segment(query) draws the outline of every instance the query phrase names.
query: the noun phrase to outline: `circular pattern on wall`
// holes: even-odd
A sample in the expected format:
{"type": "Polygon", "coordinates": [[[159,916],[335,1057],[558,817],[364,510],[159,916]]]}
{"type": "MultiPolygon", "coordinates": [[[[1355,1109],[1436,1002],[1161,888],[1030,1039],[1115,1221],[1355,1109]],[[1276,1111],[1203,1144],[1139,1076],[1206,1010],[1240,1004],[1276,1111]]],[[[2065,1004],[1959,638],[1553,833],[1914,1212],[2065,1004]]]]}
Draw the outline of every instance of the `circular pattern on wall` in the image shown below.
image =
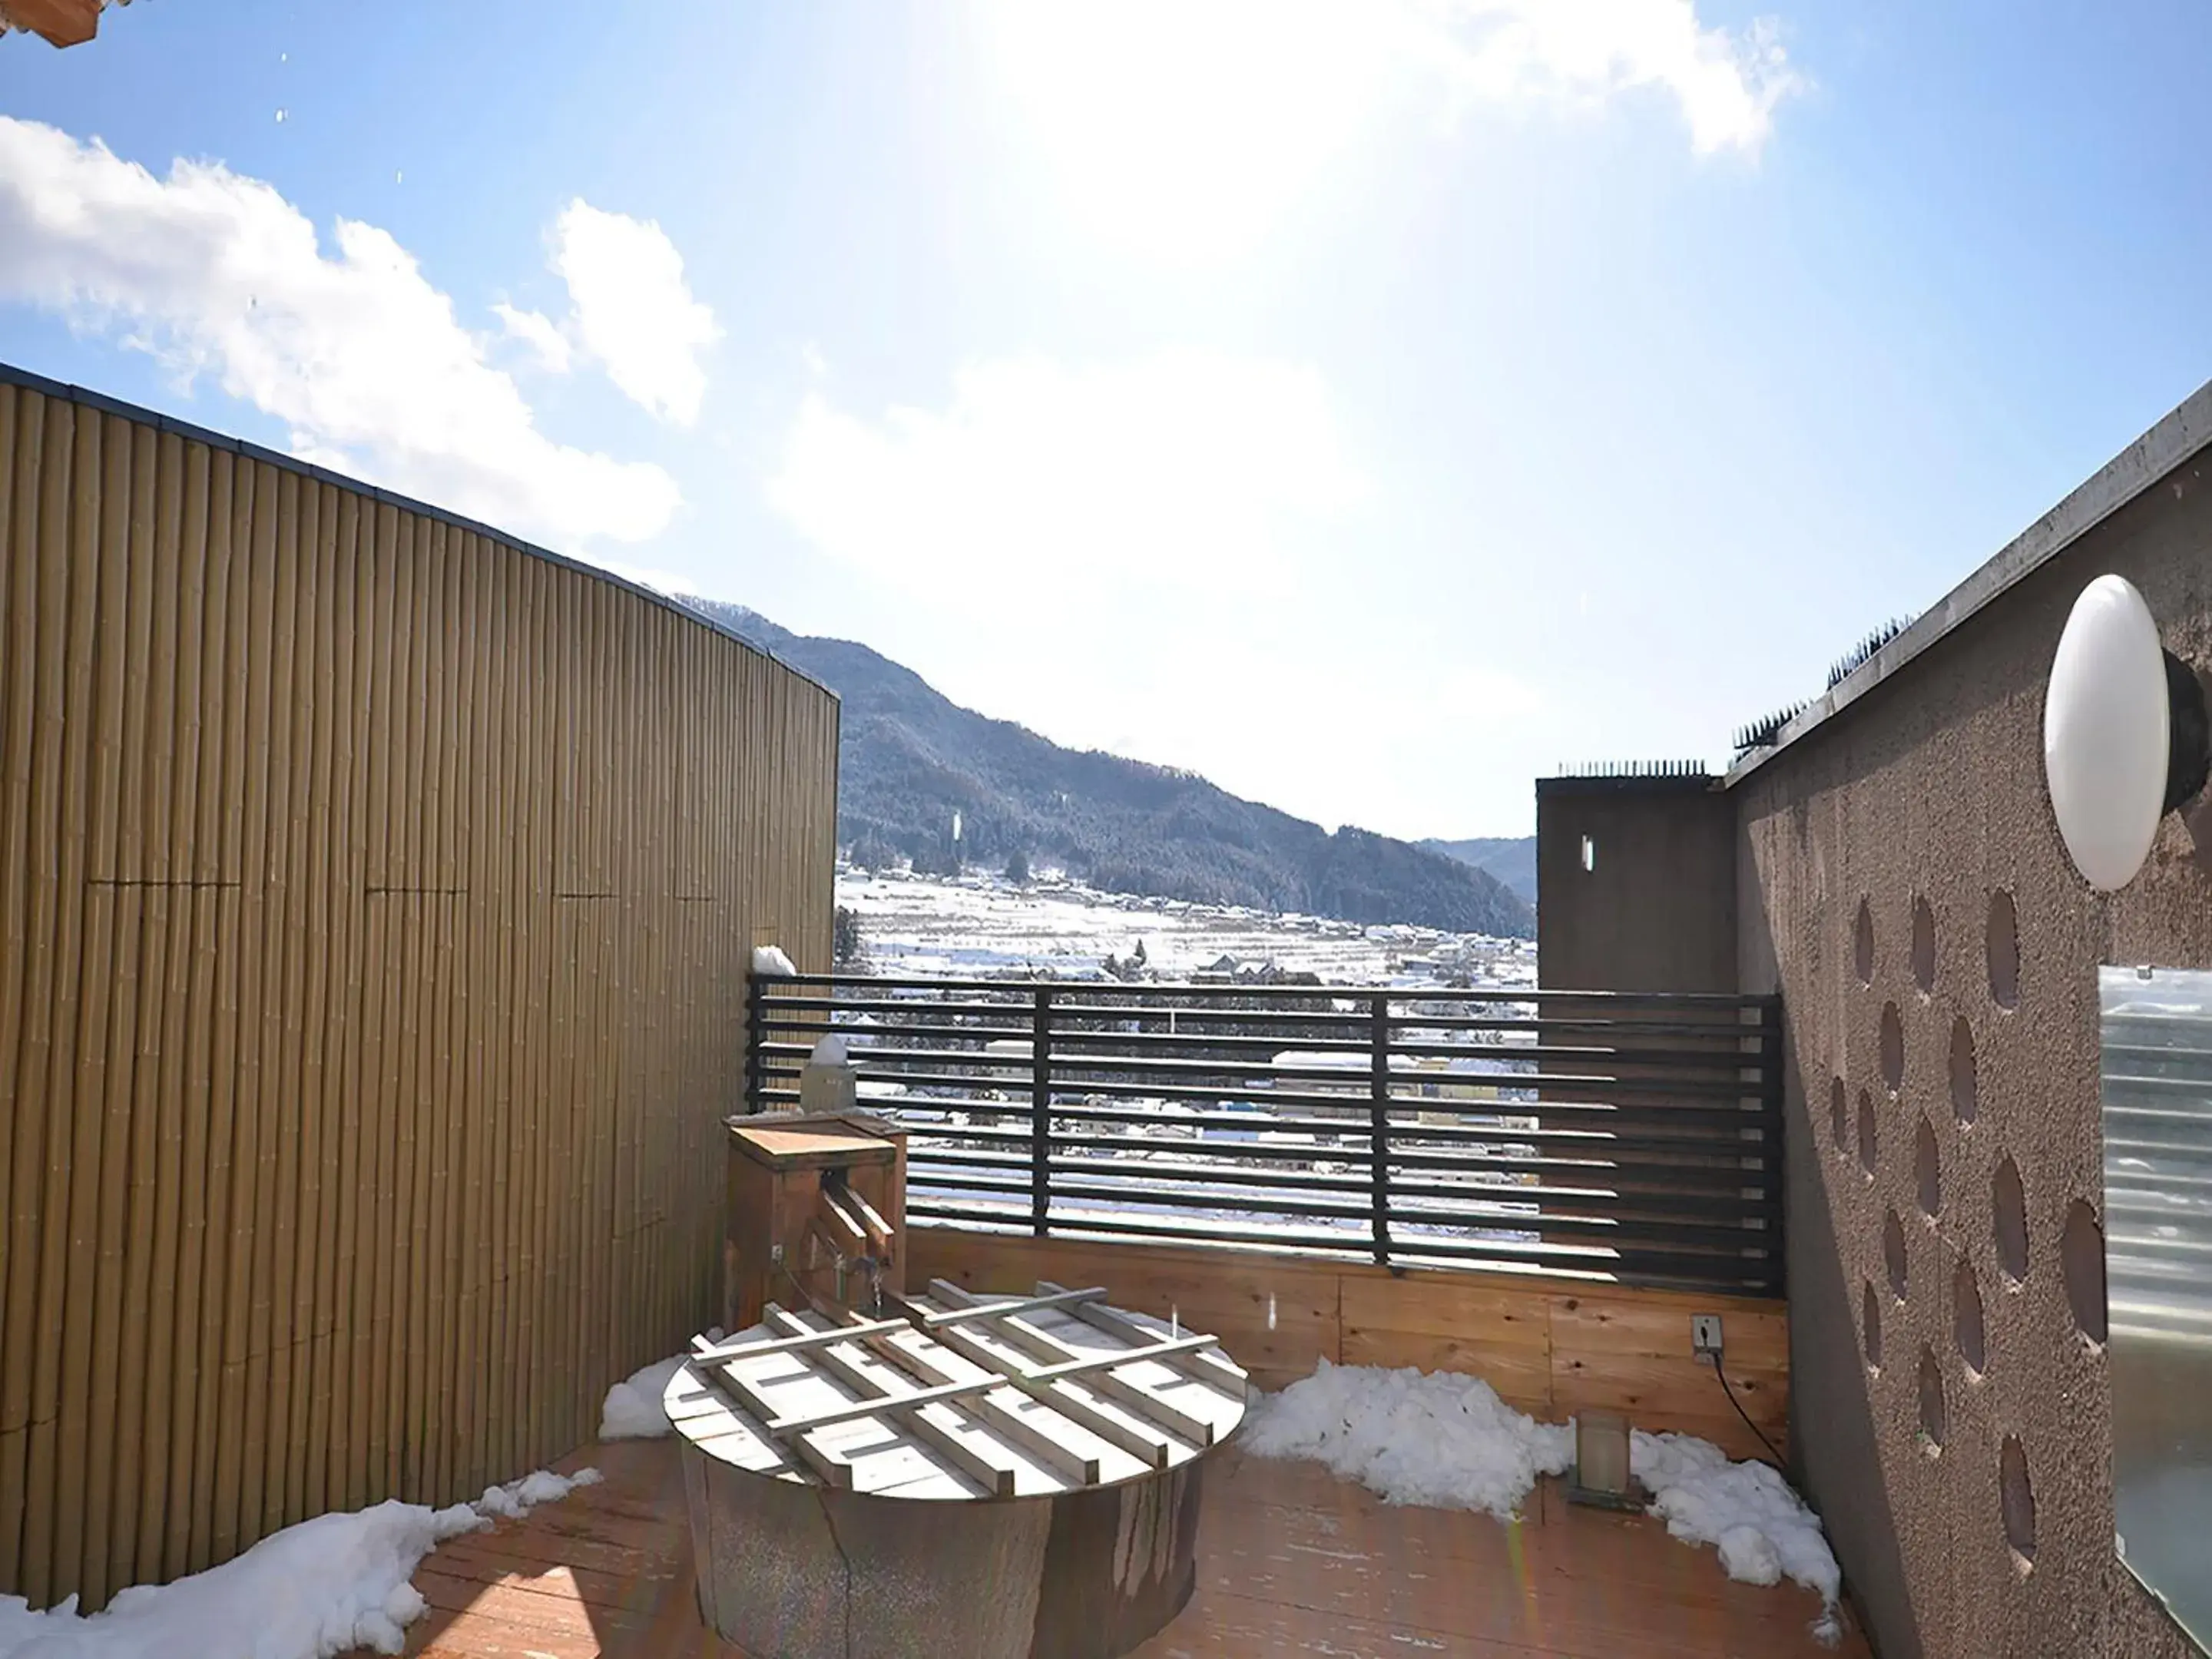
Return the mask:
{"type": "Polygon", "coordinates": [[[1856,1135],[1859,1160],[1865,1175],[1870,1179],[1875,1176],[1877,1165],[1877,1123],[1873,1103],[1869,1091],[1861,1090],[1858,1099],[1856,1135]]]}
{"type": "Polygon", "coordinates": [[[1854,930],[1854,966],[1858,981],[1863,987],[1871,985],[1874,975],[1875,945],[1873,924],[1869,900],[1863,896],[1856,915],[1854,930]]]}
{"type": "Polygon", "coordinates": [[[2078,1199],[2070,1203],[2061,1236],[2060,1250],[2062,1268],[2069,1304],[2077,1330],[2087,1340],[2100,1346],[2106,1341],[2108,1326],[2104,1239],[2095,1212],[2087,1201],[2078,1199]]]}
{"type": "Polygon", "coordinates": [[[1915,983],[1923,996],[1932,994],[1935,983],[1936,960],[1936,945],[1935,922],[1930,905],[1924,896],[1915,898],[1911,945],[1912,975],[1915,983]]]}
{"type": "Polygon", "coordinates": [[[2000,1462],[2000,1494],[2003,1525],[2007,1541],[2014,1553],[2016,1565],[2024,1571],[2032,1566],[2036,1546],[2036,1518],[2033,1490],[2023,1446],[2016,1436],[2007,1436],[2002,1443],[2000,1462]]]}
{"type": "Polygon", "coordinates": [[[1921,1115],[1916,1133],[1915,1163],[1918,1206],[1924,1217],[1931,1223],[1936,1220],[1942,1204],[1942,1188],[1940,1154],[1933,1124],[1925,1115],[1921,1115]]]}
{"type": "Polygon", "coordinates": [[[1906,1301],[1908,1291],[1908,1267],[1905,1237],[1901,1223],[1895,1209],[1886,1212],[1883,1232],[1883,1252],[1890,1289],[1894,1297],[1900,1303],[1906,1301]]]}
{"type": "Polygon", "coordinates": [[[1931,1455],[1940,1454],[1948,1429],[1948,1415],[1941,1369],[1930,1348],[1923,1345],[1918,1367],[1917,1387],[1919,1407],[1919,1430],[1923,1450],[1931,1455]]]}
{"type": "Polygon", "coordinates": [[[1978,1081],[1975,1043],[1971,1024],[1963,1014],[1954,1022],[1949,1055],[1949,1076],[1951,1099],[1955,1117],[1962,1125],[1972,1122],[1978,1109],[1978,1081]]]}
{"type": "Polygon", "coordinates": [[[1834,1149],[1838,1154],[1848,1155],[1850,1148],[1850,1129],[1845,1085],[1841,1077],[1832,1079],[1830,1104],[1830,1125],[1834,1149]]]}
{"type": "Polygon", "coordinates": [[[2019,1169],[2009,1155],[2000,1163],[1993,1180],[1994,1231],[2000,1267],[2008,1279],[2016,1284],[2025,1281],[2027,1273],[2028,1242],[2024,1191],[2019,1169]]]}
{"type": "Polygon", "coordinates": [[[1991,894],[1986,933],[1986,952],[1989,984],[1992,999],[2001,1008],[2015,1008],[2019,1000],[2020,954],[2014,902],[2009,891],[2000,889],[1991,894]]]}
{"type": "Polygon", "coordinates": [[[1870,1371],[1878,1373],[1881,1365],[1882,1352],[1881,1311],[1878,1297],[1872,1283],[1863,1284],[1862,1315],[1863,1320],[1863,1344],[1866,1364],[1870,1371]]]}
{"type": "Polygon", "coordinates": [[[1970,1262],[1961,1260],[1956,1267],[1954,1279],[1954,1334],[1960,1357],[1972,1375],[1978,1376],[1986,1370],[1986,1340],[1983,1306],[1977,1280],[1970,1262]]]}
{"type": "Polygon", "coordinates": [[[1893,1097],[1901,1092],[1905,1064],[1904,1039],[1899,1010],[1894,1001],[1884,1004],[1881,1018],[1879,1042],[1881,1073],[1888,1092],[1893,1097]]]}

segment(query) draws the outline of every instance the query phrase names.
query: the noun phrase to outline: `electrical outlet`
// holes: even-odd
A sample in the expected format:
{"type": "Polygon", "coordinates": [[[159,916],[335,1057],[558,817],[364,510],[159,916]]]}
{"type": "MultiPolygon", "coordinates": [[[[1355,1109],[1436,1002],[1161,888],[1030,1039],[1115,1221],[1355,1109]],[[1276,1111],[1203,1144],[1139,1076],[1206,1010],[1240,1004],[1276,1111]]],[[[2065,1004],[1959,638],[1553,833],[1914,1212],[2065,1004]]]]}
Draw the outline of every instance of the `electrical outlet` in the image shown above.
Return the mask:
{"type": "Polygon", "coordinates": [[[1718,1316],[1693,1316],[1692,1322],[1693,1354],[1700,1358],[1721,1355],[1723,1350],[1722,1318],[1718,1316]]]}

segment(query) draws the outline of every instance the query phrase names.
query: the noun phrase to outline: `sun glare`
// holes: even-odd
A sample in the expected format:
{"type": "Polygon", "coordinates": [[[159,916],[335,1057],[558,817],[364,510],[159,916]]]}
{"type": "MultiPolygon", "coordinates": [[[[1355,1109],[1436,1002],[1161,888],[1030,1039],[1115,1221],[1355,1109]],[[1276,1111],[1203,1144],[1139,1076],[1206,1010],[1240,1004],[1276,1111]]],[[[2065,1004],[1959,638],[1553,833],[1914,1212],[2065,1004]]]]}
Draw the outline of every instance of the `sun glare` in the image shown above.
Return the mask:
{"type": "Polygon", "coordinates": [[[984,35],[998,75],[1023,114],[1021,138],[1051,170],[1061,201],[1083,229],[1133,253],[1164,260],[1200,263],[1233,256],[1252,246],[1310,188],[1318,171],[1355,137],[1373,108],[1391,54],[1378,11],[1307,0],[1227,0],[1209,6],[1138,0],[1108,6],[1051,0],[986,0],[984,35]]]}

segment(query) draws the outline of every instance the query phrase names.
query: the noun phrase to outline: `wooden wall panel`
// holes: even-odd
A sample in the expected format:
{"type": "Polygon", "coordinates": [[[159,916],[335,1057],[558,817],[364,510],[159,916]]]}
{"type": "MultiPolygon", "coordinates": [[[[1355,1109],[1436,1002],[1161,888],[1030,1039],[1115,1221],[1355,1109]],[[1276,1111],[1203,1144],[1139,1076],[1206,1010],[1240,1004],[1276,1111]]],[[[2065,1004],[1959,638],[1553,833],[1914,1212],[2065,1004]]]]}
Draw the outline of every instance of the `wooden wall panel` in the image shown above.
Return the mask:
{"type": "Polygon", "coordinates": [[[397,1498],[443,1504],[550,1461],[592,1435],[605,1388],[706,1323],[718,1301],[720,1118],[739,1103],[748,957],[758,922],[805,967],[829,967],[837,710],[822,688],[653,599],[483,531],[132,412],[0,378],[0,1592],[99,1607],[118,1588],[202,1569],[309,1515],[397,1498]]]}
{"type": "Polygon", "coordinates": [[[1787,1307],[1777,1300],[1708,1297],[1583,1282],[1452,1270],[1393,1272],[1366,1264],[1316,1257],[1016,1236],[927,1226],[912,1231],[907,1250],[908,1285],[917,1290],[935,1276],[980,1291],[1029,1294],[1039,1280],[1110,1289],[1116,1304],[1213,1333],[1263,1388],[1277,1389],[1311,1373],[1319,1362],[1463,1372],[1482,1377],[1511,1406],[1540,1418],[1562,1421],[1581,1409],[1618,1408],[1640,1429],[1696,1433],[1739,1457],[1764,1455],[1764,1447],[1729,1403],[1709,1363],[1690,1353],[1689,1323],[1693,1312],[1722,1315],[1729,1382],[1757,1428],[1787,1453],[1787,1307]]]}

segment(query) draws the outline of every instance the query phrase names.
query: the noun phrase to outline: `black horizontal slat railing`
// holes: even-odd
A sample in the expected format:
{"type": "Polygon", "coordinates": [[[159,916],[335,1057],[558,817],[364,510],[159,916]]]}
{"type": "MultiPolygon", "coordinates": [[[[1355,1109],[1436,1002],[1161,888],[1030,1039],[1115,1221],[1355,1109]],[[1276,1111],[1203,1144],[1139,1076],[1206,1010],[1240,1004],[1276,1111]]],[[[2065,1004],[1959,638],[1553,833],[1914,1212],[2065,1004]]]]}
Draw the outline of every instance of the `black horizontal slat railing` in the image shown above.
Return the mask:
{"type": "Polygon", "coordinates": [[[917,1223],[1047,1234],[1239,1244],[1366,1258],[1389,1265],[1468,1265],[1761,1295],[1782,1291],[1780,1010],[1775,998],[1476,988],[1261,988],[908,979],[842,975],[757,976],[749,1006],[747,1105],[754,1111],[797,1105],[800,1075],[817,1041],[833,1031],[845,1039],[866,1106],[899,1119],[908,1131],[908,1217],[917,1223]]]}

